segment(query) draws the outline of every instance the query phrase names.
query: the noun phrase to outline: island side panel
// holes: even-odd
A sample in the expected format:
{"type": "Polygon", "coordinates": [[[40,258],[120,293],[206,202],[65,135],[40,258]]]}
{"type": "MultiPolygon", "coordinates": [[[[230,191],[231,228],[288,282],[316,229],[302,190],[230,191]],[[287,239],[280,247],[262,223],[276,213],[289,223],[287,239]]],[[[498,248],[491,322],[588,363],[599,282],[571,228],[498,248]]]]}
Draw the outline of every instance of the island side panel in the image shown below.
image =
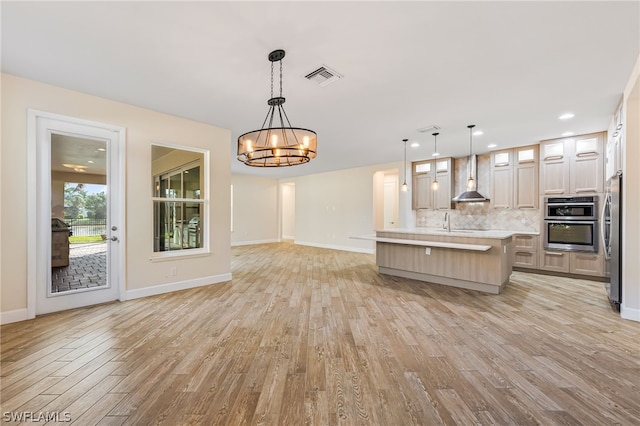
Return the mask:
{"type": "MultiPolygon", "coordinates": [[[[499,239],[489,238],[474,238],[444,235],[440,236],[429,235],[386,232],[380,232],[376,235],[379,237],[415,240],[490,245],[490,249],[486,252],[434,247],[430,248],[430,254],[426,255],[426,247],[400,244],[393,244],[378,242],[376,246],[376,259],[379,267],[445,278],[440,282],[449,285],[455,285],[455,280],[471,283],[478,283],[497,287],[496,291],[492,290],[489,292],[498,293],[508,281],[511,274],[512,264],[512,244],[511,237],[499,239]]],[[[467,285],[459,285],[465,288],[474,288],[467,285]]],[[[411,275],[417,279],[421,278],[411,275]]]]}

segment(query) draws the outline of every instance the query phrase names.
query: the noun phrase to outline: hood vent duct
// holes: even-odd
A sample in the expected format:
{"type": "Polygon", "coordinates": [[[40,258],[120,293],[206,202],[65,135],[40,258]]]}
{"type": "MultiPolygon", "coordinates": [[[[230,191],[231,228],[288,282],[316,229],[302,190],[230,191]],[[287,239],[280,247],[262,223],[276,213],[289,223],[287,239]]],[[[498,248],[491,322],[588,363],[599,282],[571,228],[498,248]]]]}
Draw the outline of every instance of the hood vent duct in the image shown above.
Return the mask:
{"type": "Polygon", "coordinates": [[[490,200],[477,192],[477,156],[472,154],[472,133],[474,125],[469,125],[468,127],[470,131],[470,153],[468,159],[468,170],[467,191],[464,192],[453,198],[452,202],[487,202],[490,200]]]}

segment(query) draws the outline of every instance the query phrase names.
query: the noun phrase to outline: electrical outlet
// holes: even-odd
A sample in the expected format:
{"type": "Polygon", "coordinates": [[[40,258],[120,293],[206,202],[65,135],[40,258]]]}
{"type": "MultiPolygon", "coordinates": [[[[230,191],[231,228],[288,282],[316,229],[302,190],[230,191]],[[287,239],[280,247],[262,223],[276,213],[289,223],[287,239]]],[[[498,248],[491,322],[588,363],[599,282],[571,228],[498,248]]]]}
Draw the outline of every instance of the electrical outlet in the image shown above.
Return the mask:
{"type": "Polygon", "coordinates": [[[431,249],[430,247],[426,247],[425,249],[425,253],[426,255],[430,255],[431,253],[431,249]]]}

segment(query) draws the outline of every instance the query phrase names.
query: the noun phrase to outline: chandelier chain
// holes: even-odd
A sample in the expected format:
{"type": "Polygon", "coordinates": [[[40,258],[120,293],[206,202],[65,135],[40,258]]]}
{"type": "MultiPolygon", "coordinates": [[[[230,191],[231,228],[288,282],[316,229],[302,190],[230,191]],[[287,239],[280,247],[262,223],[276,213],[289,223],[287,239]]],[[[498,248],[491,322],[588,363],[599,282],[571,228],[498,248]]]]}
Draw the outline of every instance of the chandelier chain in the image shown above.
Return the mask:
{"type": "Polygon", "coordinates": [[[283,87],[283,69],[282,60],[279,61],[280,65],[280,97],[282,97],[283,87]]]}
{"type": "Polygon", "coordinates": [[[271,94],[270,98],[271,98],[275,97],[273,95],[274,77],[273,79],[274,70],[274,66],[272,61],[271,64],[271,94]]]}

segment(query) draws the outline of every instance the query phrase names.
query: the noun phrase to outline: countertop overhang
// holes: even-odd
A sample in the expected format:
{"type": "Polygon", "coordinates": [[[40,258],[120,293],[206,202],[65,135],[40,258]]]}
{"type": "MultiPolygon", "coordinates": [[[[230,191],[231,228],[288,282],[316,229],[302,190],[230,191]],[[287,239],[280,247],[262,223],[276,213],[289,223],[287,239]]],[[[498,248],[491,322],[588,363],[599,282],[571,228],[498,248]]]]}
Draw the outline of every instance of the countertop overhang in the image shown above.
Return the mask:
{"type": "Polygon", "coordinates": [[[370,236],[366,236],[352,237],[350,238],[368,240],[384,243],[409,245],[418,246],[444,248],[477,251],[488,251],[493,246],[489,245],[472,244],[449,242],[428,241],[422,240],[408,239],[388,238],[372,235],[370,236]]]}
{"type": "Polygon", "coordinates": [[[388,233],[405,234],[424,235],[441,236],[456,237],[473,238],[496,239],[504,239],[512,237],[513,235],[526,232],[494,230],[478,230],[456,229],[449,230],[438,228],[398,228],[394,229],[384,229],[376,230],[376,233],[388,233]]]}

